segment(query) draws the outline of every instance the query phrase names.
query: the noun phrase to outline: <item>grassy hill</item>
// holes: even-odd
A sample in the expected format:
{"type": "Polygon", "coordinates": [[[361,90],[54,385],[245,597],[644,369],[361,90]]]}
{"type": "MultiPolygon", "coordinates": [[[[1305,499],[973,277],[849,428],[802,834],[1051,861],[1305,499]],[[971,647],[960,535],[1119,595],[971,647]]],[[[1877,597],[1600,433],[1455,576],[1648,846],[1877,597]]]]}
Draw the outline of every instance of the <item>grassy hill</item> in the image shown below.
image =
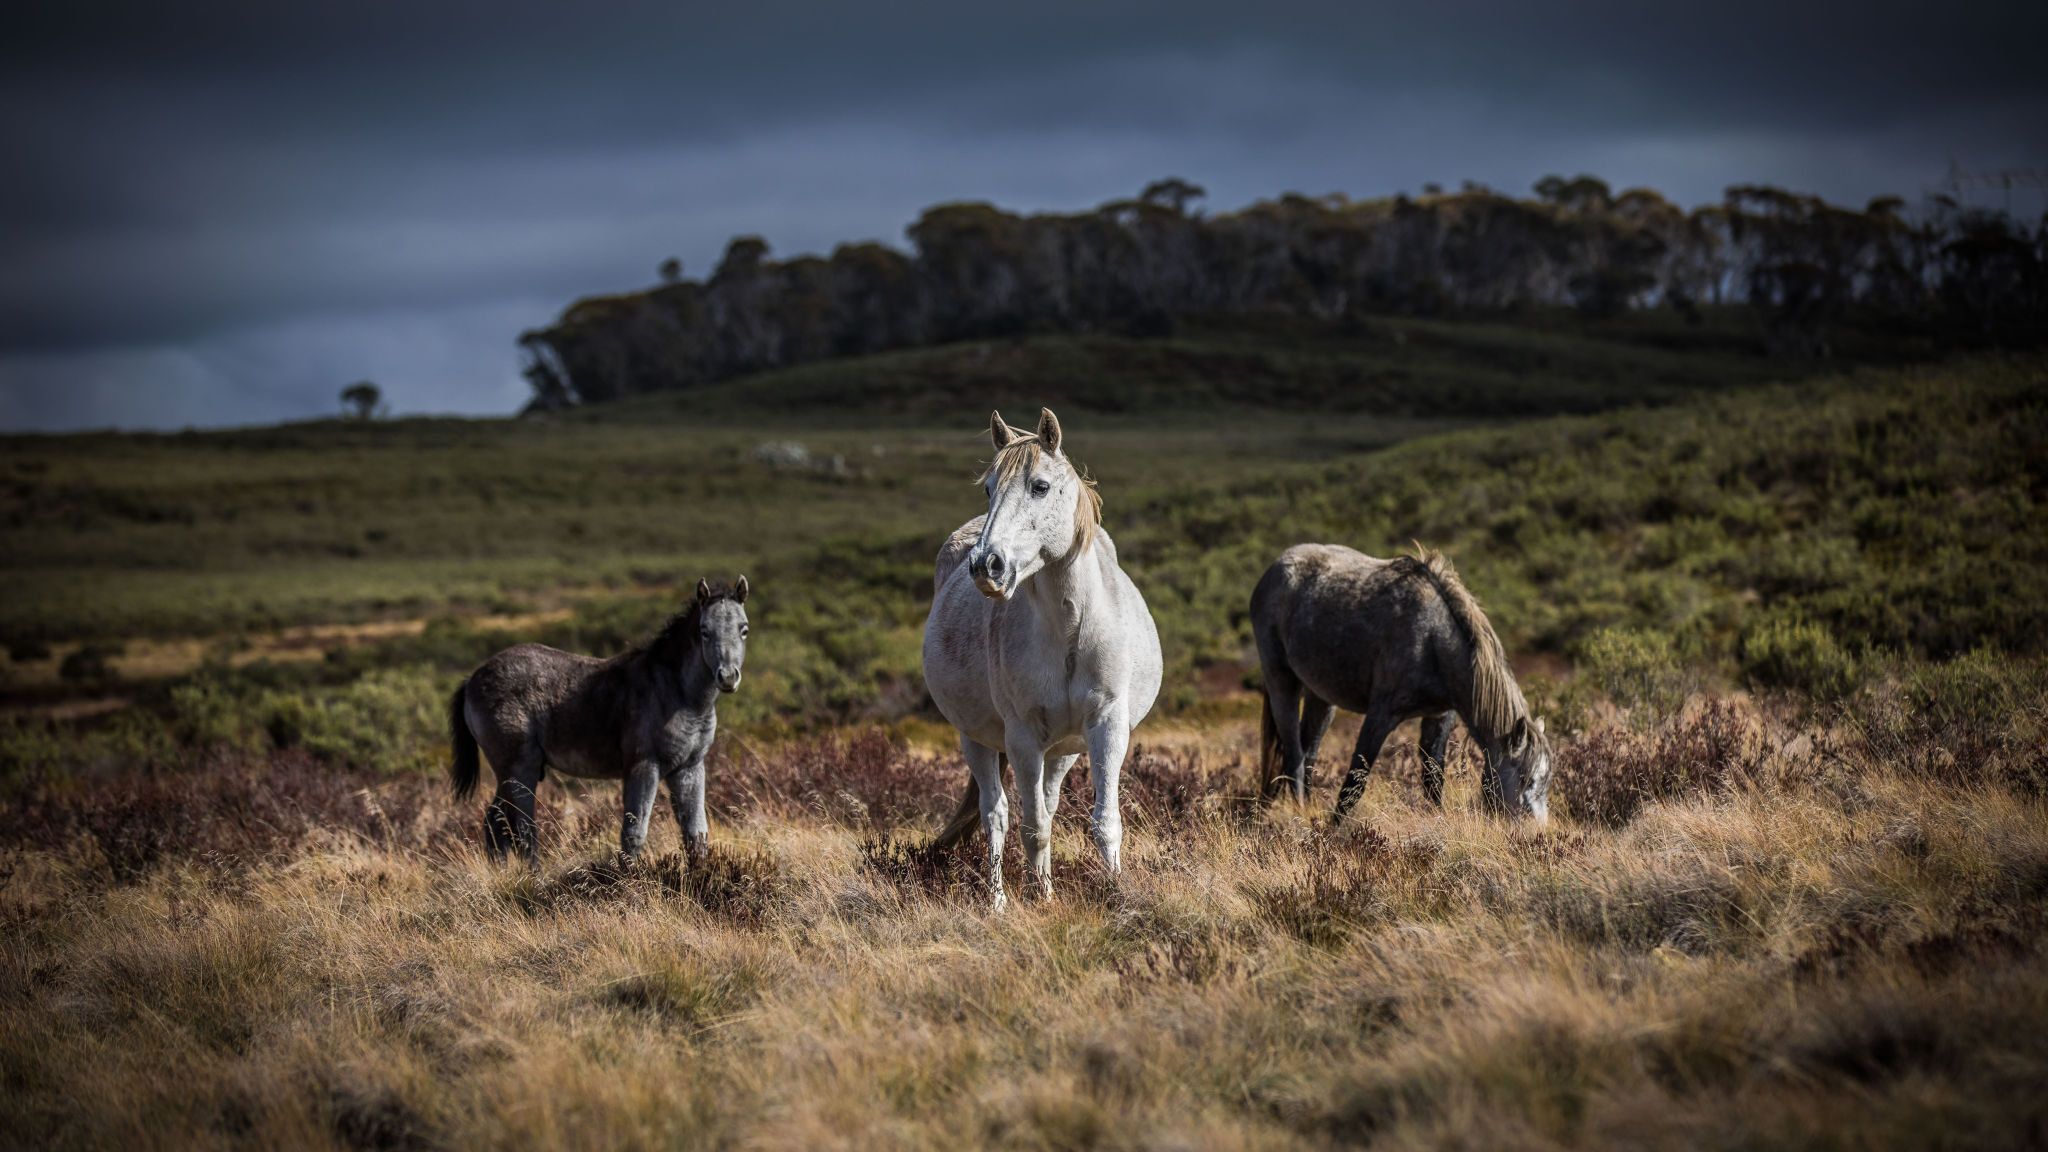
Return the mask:
{"type": "Polygon", "coordinates": [[[1739,318],[1725,313],[1696,328],[1662,315],[1591,327],[1576,318],[1536,317],[1514,325],[1387,319],[1336,326],[1282,316],[1251,317],[1166,338],[1039,336],[830,361],[689,392],[648,397],[532,420],[337,422],[171,435],[19,436],[0,438],[0,637],[13,647],[158,636],[214,636],[303,624],[498,610],[794,560],[832,534],[938,537],[974,512],[964,481],[984,452],[978,438],[993,405],[1025,420],[1042,404],[1059,408],[1077,434],[1075,453],[1127,507],[1183,486],[1217,485],[1281,464],[1354,455],[1419,435],[1543,414],[1665,403],[1815,368],[1761,357],[1739,318]],[[797,441],[811,466],[757,448],[797,441]]]}

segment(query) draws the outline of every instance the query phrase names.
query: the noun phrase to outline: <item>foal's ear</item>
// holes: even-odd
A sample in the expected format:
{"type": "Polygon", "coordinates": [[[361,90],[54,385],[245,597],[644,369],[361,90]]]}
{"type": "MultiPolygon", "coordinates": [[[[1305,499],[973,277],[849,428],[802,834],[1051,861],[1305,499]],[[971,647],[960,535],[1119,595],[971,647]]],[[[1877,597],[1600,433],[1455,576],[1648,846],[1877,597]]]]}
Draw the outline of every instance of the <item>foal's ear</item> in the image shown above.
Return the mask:
{"type": "Polygon", "coordinates": [[[1005,423],[998,410],[991,411],[990,433],[994,448],[999,451],[1008,446],[1016,435],[1015,431],[1005,423]]]}
{"type": "Polygon", "coordinates": [[[700,578],[696,591],[696,598],[700,604],[708,602],[711,598],[711,590],[707,579],[700,578]]]}
{"type": "Polygon", "coordinates": [[[743,574],[738,577],[734,591],[734,600],[743,605],[749,595],[749,585],[747,577],[743,574]]]}
{"type": "Polygon", "coordinates": [[[1056,415],[1048,408],[1042,408],[1040,423],[1037,430],[1037,436],[1046,449],[1055,454],[1060,451],[1061,439],[1061,430],[1056,415]]]}

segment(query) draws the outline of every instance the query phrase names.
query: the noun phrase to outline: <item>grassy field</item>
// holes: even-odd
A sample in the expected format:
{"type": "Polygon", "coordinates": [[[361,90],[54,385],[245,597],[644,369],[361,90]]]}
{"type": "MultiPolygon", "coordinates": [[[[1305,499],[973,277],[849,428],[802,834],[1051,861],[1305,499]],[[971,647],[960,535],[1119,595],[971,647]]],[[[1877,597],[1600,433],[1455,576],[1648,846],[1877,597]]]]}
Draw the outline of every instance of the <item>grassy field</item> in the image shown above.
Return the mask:
{"type": "Polygon", "coordinates": [[[1279,364],[1274,332],[1191,332],[1164,341],[1052,338],[839,365],[900,396],[863,427],[828,410],[818,367],[760,382],[716,422],[669,396],[547,421],[324,424],[178,436],[15,438],[5,441],[7,712],[0,738],[0,1146],[990,1146],[1056,1149],[1498,1145],[2027,1146],[2048,1130],[2048,967],[2048,360],[1998,356],[1773,384],[1710,329],[1618,336],[1379,323],[1288,354],[1346,363],[1345,341],[1480,363],[1483,347],[1566,347],[1575,384],[1520,363],[1521,405],[1416,403],[1377,413],[1244,406],[1209,360],[1211,399],[1178,411],[1086,401],[1089,380],[1127,398],[1153,396],[1129,362],[1244,342],[1279,364]],[[916,651],[938,535],[975,512],[983,404],[944,383],[992,362],[1020,389],[1060,377],[1070,450],[1102,479],[1108,525],[1162,628],[1168,687],[1125,773],[1126,875],[1113,880],[1091,862],[1085,772],[1073,775],[1054,845],[1059,898],[989,916],[972,860],[923,851],[962,776],[920,688],[916,651]],[[1475,812],[1473,751],[1459,736],[1445,811],[1423,806],[1412,730],[1397,734],[1350,825],[1319,822],[1336,767],[1325,758],[1314,813],[1254,803],[1245,596],[1271,555],[1298,539],[1337,539],[1385,555],[1416,539],[1449,551],[1499,627],[1559,745],[1549,828],[1491,821],[1475,812]],[[454,806],[444,787],[446,691],[485,653],[523,639],[609,651],[643,637],[695,575],[744,569],[757,587],[746,687],[725,701],[712,779],[713,859],[690,868],[662,822],[640,867],[615,863],[617,788],[547,786],[538,868],[481,859],[481,805],[454,806]]]}
{"type": "Polygon", "coordinates": [[[1060,896],[988,915],[972,855],[931,858],[913,846],[947,809],[959,769],[869,734],[725,755],[714,767],[714,857],[689,869],[664,822],[642,867],[617,868],[615,791],[545,790],[541,868],[493,867],[477,854],[477,815],[423,775],[381,780],[286,752],[246,760],[223,752],[156,778],[80,785],[0,808],[8,845],[0,891],[0,1143],[28,1147],[742,1147],[1271,1148],[1496,1146],[2023,1147],[2048,1124],[2048,976],[2038,949],[2048,918],[2048,813],[2039,794],[1996,783],[2043,771],[2043,665],[2023,671],[2033,694],[1989,724],[1938,719],[1972,691],[1927,669],[1836,714],[1700,698],[1653,730],[1618,719],[1571,744],[1558,771],[1577,818],[1539,830],[1478,815],[1469,752],[1459,755],[1445,812],[1421,806],[1410,747],[1377,774],[1354,821],[1338,831],[1249,802],[1249,728],[1175,728],[1136,754],[1126,776],[1127,875],[1113,882],[1091,863],[1084,790],[1069,798],[1054,845],[1060,896]]]}

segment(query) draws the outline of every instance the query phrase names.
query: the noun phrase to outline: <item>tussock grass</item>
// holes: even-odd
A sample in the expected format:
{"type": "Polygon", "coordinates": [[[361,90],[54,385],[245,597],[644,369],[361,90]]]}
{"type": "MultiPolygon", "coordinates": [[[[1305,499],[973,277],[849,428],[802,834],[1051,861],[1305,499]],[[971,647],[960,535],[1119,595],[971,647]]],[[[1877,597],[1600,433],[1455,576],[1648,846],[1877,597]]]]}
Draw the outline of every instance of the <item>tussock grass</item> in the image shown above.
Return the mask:
{"type": "MultiPolygon", "coordinates": [[[[1332,830],[1315,811],[1251,805],[1242,731],[1135,756],[1124,876],[1102,875],[1082,827],[1086,790],[1067,797],[1055,839],[1060,897],[987,914],[976,845],[945,856],[918,847],[958,796],[959,770],[874,734],[814,740],[727,755],[710,860],[692,864],[665,822],[638,866],[613,861],[616,789],[545,789],[540,866],[491,866],[478,851],[480,816],[426,780],[341,771],[298,754],[232,754],[143,777],[54,781],[6,800],[0,870],[0,1132],[42,1146],[852,1146],[1072,1148],[1683,1144],[2012,1146],[2048,1120],[2036,1088],[2048,1066],[2048,977],[2038,947],[2048,916],[2048,808],[2008,774],[1942,778],[1898,765],[1955,758],[1959,729],[1864,730],[1834,709],[1718,699],[1689,702],[1660,729],[1598,726],[1568,745],[1569,773],[1612,780],[1564,799],[1547,829],[1479,814],[1470,763],[1454,771],[1446,810],[1426,808],[1398,772],[1376,775],[1352,823],[1332,830]],[[150,854],[128,851],[137,824],[167,827],[150,854]],[[1646,766],[1668,754],[1684,763],[1645,789],[1646,766]]],[[[2024,719],[1989,735],[2022,739],[2024,719]]]]}

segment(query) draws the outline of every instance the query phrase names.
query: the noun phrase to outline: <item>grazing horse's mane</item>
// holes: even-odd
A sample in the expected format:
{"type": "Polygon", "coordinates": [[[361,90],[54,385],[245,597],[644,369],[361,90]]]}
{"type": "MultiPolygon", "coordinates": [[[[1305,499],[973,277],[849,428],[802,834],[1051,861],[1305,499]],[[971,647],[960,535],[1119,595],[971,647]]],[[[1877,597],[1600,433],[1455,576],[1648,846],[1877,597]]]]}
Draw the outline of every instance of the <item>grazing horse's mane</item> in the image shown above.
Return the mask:
{"type": "MultiPolygon", "coordinates": [[[[978,480],[984,483],[992,473],[1000,484],[1012,484],[1047,454],[1039,435],[1013,430],[1014,439],[1002,448],[978,480]]],[[[1074,543],[1069,555],[1076,555],[1087,550],[1092,544],[1096,528],[1101,524],[1101,498],[1094,479],[1077,469],[1063,456],[1058,456],[1077,476],[1080,482],[1076,505],[1074,543]]]]}
{"type": "Polygon", "coordinates": [[[1475,599],[1462,583],[1449,559],[1436,549],[1424,549],[1418,543],[1416,556],[1400,556],[1390,562],[1405,574],[1426,580],[1436,589],[1472,645],[1472,719],[1485,737],[1505,737],[1518,721],[1528,719],[1528,706],[1517,684],[1498,637],[1475,599]]]}
{"type": "Polygon", "coordinates": [[[711,602],[737,599],[736,591],[729,585],[713,586],[709,599],[701,599],[693,596],[686,608],[674,614],[648,644],[633,650],[632,654],[647,653],[660,662],[672,662],[695,650],[700,640],[699,626],[703,608],[711,602]]]}

